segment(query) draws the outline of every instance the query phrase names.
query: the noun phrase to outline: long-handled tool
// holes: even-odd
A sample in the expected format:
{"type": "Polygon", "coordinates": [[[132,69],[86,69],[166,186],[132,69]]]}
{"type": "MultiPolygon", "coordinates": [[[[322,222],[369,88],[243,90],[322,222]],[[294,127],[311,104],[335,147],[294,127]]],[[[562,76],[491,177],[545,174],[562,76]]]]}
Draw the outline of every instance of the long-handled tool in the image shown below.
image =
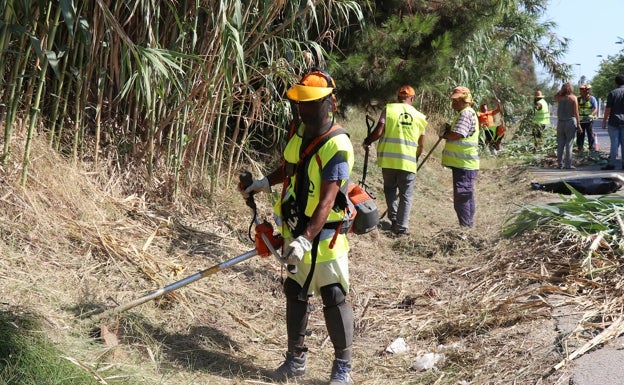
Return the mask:
{"type": "Polygon", "coordinates": [[[201,279],[235,265],[258,255],[265,257],[269,256],[274,250],[274,248],[280,247],[283,240],[281,237],[273,235],[273,229],[271,225],[266,222],[256,226],[256,247],[240,255],[198,272],[183,279],[151,292],[134,300],[111,309],[97,315],[98,320],[112,315],[121,313],[151,300],[156,299],[168,293],[181,288],[201,279]]]}
{"type": "MultiPolygon", "coordinates": [[[[369,146],[365,146],[365,153],[363,169],[363,173],[361,181],[359,183],[362,187],[366,187],[365,183],[367,172],[369,156],[369,146]]],[[[371,116],[367,115],[366,114],[367,136],[369,136],[370,135],[373,129],[375,121],[371,116]]]]}
{"type": "MultiPolygon", "coordinates": [[[[257,255],[262,257],[266,257],[272,254],[280,260],[279,255],[276,250],[282,245],[283,239],[279,234],[274,235],[272,226],[266,221],[259,223],[255,210],[255,203],[251,194],[247,200],[247,204],[254,209],[254,221],[256,222],[255,233],[255,248],[235,257],[203,270],[196,273],[183,279],[151,292],[134,300],[103,312],[97,315],[97,319],[105,318],[128,310],[149,301],[181,288],[201,279],[249,259],[257,255]]],[[[241,185],[245,176],[241,175],[241,185]]]]}
{"type": "Polygon", "coordinates": [[[426,155],[417,167],[417,171],[421,170],[420,169],[427,160],[438,145],[442,140],[444,138],[440,137],[439,137],[437,141],[434,145],[426,155]]]}

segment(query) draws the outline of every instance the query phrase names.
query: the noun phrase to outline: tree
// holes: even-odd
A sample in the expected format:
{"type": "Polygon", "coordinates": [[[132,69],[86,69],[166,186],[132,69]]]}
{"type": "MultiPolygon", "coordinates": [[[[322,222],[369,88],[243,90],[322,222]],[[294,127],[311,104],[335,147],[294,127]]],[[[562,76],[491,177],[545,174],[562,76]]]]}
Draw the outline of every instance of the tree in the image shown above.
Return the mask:
{"type": "Polygon", "coordinates": [[[606,99],[608,94],[615,86],[614,78],[618,74],[624,73],[624,50],[622,50],[617,55],[609,56],[601,62],[598,72],[592,80],[592,89],[593,93],[597,98],[606,99]]]}
{"type": "MultiPolygon", "coordinates": [[[[452,0],[443,2],[421,1],[378,1],[374,16],[374,24],[369,23],[357,43],[353,45],[344,58],[334,56],[336,77],[343,80],[340,97],[347,103],[365,104],[371,99],[392,99],[396,88],[404,83],[410,83],[433,99],[445,98],[454,85],[462,84],[472,88],[479,99],[497,97],[525,104],[524,99],[515,96],[533,92],[536,85],[533,61],[541,63],[556,77],[564,76],[569,69],[560,62],[567,42],[557,38],[553,31],[555,24],[551,22],[537,22],[548,1],[543,0],[470,1],[466,0],[452,0]]],[[[443,108],[439,102],[431,101],[430,106],[435,109],[443,108]]]]}

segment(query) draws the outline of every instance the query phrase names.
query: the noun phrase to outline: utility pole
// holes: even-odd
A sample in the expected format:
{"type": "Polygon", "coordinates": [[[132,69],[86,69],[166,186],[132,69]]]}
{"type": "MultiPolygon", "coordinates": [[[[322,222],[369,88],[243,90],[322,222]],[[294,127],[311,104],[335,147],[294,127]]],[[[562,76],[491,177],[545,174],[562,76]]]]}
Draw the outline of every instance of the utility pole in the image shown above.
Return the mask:
{"type": "Polygon", "coordinates": [[[582,76],[581,63],[576,63],[573,65],[578,66],[579,75],[578,80],[579,78],[578,82],[579,88],[582,84],[582,76]]]}

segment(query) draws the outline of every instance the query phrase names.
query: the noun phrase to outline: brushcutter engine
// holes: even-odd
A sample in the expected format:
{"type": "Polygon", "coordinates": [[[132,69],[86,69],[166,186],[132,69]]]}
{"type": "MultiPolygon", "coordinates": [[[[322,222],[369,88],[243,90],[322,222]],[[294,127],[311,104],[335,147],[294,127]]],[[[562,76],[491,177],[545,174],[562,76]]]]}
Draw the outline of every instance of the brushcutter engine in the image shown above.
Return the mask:
{"type": "Polygon", "coordinates": [[[269,222],[265,221],[264,222],[256,225],[255,230],[255,246],[259,256],[263,257],[267,257],[273,254],[274,250],[278,249],[282,247],[284,240],[280,234],[275,234],[272,226],[269,222]],[[269,249],[269,244],[273,249],[273,250],[269,249]]]}

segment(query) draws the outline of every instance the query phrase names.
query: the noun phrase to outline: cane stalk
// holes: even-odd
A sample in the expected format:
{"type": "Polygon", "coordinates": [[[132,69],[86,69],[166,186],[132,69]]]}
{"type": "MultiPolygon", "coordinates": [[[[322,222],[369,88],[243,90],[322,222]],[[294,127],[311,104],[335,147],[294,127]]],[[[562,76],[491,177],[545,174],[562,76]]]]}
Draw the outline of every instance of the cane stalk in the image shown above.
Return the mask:
{"type": "MultiPolygon", "coordinates": [[[[38,116],[40,103],[46,80],[46,76],[48,65],[48,58],[47,54],[44,54],[39,75],[39,80],[32,108],[30,112],[30,117],[27,138],[25,146],[21,179],[22,188],[26,186],[30,157],[31,144],[33,139],[38,116]]],[[[47,41],[47,50],[51,51],[53,47],[56,32],[61,12],[61,8],[57,7],[47,41]]],[[[50,2],[46,19],[48,25],[49,23],[49,17],[51,10],[52,4],[50,2]]]]}

